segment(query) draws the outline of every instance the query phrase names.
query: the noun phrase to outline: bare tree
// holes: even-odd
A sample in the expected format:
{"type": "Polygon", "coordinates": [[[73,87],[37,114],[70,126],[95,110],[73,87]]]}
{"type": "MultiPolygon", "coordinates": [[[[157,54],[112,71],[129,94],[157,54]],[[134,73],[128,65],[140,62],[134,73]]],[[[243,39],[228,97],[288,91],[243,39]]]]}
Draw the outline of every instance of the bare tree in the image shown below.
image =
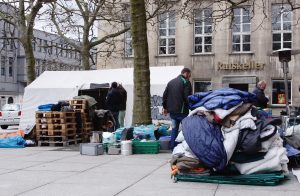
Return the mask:
{"type": "Polygon", "coordinates": [[[8,0],[7,1],[3,0],[1,3],[0,18],[6,22],[16,27],[19,33],[18,37],[13,39],[19,39],[23,47],[25,52],[27,69],[28,83],[31,83],[35,78],[35,60],[33,52],[32,44],[33,34],[33,29],[35,24],[35,20],[44,3],[51,2],[53,0],[31,0],[27,1],[23,0],[14,1],[8,0]]]}
{"type": "Polygon", "coordinates": [[[75,0],[75,3],[68,1],[60,0],[51,4],[51,9],[47,12],[50,14],[52,23],[54,24],[55,29],[52,30],[57,33],[70,45],[77,51],[81,53],[82,59],[82,64],[85,70],[90,70],[90,50],[94,47],[102,43],[106,43],[110,39],[118,36],[130,29],[128,28],[120,28],[120,25],[124,23],[125,17],[128,12],[127,7],[122,4],[120,0],[109,1],[105,0],[93,0],[87,1],[75,0]],[[94,38],[98,35],[95,35],[95,21],[105,21],[109,24],[113,24],[114,32],[104,35],[100,38],[96,39],[94,38]],[[73,37],[77,39],[76,42],[69,37],[73,37]]]}

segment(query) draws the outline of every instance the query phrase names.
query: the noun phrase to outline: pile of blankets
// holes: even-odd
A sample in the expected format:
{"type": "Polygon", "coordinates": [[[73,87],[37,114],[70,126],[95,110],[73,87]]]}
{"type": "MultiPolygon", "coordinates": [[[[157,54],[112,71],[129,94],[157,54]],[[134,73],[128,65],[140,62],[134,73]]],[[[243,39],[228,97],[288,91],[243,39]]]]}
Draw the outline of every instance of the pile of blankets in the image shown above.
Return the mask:
{"type": "Polygon", "coordinates": [[[279,119],[266,119],[260,115],[259,111],[252,104],[255,100],[254,94],[230,88],[224,88],[217,90],[195,94],[189,97],[189,105],[192,112],[181,123],[181,130],[176,140],[179,144],[173,149],[173,158],[171,162],[172,166],[179,170],[185,171],[205,168],[205,175],[207,175],[207,168],[211,171],[225,171],[229,166],[233,167],[241,174],[249,174],[279,171],[288,172],[287,164],[288,160],[286,150],[283,146],[283,142],[276,128],[283,122],[279,119]]]}

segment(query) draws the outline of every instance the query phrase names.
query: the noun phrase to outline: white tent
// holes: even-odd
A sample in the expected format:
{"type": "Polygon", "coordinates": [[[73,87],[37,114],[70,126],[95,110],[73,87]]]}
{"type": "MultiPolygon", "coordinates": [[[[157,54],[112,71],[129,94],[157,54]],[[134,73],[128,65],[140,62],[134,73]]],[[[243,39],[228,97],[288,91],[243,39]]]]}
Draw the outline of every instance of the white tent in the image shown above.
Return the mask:
{"type": "MultiPolygon", "coordinates": [[[[46,71],[33,82],[25,88],[22,109],[22,114],[20,122],[19,129],[26,130],[31,130],[35,123],[35,111],[37,111],[37,107],[42,104],[55,103],[60,100],[66,100],[71,99],[75,96],[77,96],[79,90],[89,89],[91,83],[101,84],[104,83],[110,83],[115,81],[123,85],[127,92],[127,108],[125,118],[125,125],[131,125],[132,120],[133,102],[133,68],[123,68],[121,69],[100,70],[84,71],[46,71]]],[[[151,88],[150,86],[151,96],[156,95],[162,97],[163,92],[168,82],[169,81],[179,75],[181,70],[183,69],[183,66],[166,66],[162,67],[150,67],[150,80],[151,88]]]]}

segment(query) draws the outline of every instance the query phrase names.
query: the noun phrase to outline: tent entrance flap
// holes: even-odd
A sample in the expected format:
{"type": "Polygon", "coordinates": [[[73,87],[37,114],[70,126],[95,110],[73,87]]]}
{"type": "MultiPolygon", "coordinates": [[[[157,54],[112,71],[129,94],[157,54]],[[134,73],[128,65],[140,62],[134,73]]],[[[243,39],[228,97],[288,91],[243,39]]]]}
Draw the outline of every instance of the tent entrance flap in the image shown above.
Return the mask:
{"type": "Polygon", "coordinates": [[[95,88],[93,89],[89,89],[79,90],[78,93],[79,96],[83,95],[87,95],[94,98],[97,102],[96,107],[96,109],[105,109],[105,102],[108,91],[108,88],[95,88]]]}

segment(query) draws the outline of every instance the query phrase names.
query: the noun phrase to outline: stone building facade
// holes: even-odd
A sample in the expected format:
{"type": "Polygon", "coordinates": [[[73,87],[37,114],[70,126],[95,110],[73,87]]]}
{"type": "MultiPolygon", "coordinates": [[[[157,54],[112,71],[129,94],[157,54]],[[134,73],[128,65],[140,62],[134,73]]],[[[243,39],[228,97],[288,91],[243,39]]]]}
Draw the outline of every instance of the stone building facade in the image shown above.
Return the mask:
{"type": "MultiPolygon", "coordinates": [[[[231,15],[217,23],[213,20],[212,15],[220,6],[215,4],[201,8],[194,7],[192,20],[182,19],[179,13],[175,9],[159,15],[156,19],[156,25],[148,25],[148,37],[150,60],[150,66],[166,66],[183,65],[192,69],[192,81],[194,92],[206,91],[223,87],[229,87],[236,88],[247,91],[253,91],[258,80],[265,80],[267,83],[267,88],[265,92],[270,99],[270,105],[277,112],[283,108],[285,103],[284,94],[283,71],[277,56],[273,54],[274,51],[284,48],[290,48],[294,50],[300,49],[300,31],[298,21],[300,18],[300,10],[295,10],[291,11],[291,7],[283,1],[273,0],[268,0],[264,1],[258,1],[254,8],[250,5],[246,4],[233,10],[231,15]]],[[[130,31],[120,38],[121,44],[117,46],[124,49],[124,54],[111,58],[110,61],[98,58],[98,68],[108,68],[129,67],[133,66],[133,56],[131,44],[132,41],[130,31]]],[[[300,105],[300,54],[294,54],[289,65],[289,101],[291,105],[296,106],[300,105]]]]}

